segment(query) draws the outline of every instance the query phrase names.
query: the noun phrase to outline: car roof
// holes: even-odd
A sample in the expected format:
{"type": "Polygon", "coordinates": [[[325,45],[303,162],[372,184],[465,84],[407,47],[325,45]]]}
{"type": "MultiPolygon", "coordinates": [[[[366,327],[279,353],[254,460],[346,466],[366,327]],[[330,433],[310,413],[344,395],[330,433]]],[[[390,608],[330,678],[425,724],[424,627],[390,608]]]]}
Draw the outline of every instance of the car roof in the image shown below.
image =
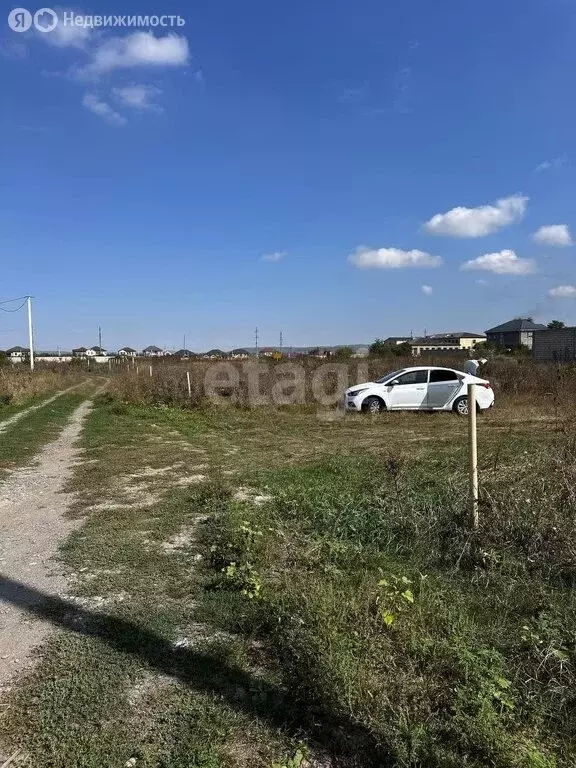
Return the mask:
{"type": "Polygon", "coordinates": [[[464,373],[456,369],[446,366],[415,366],[413,367],[409,367],[402,369],[404,373],[405,372],[419,370],[447,370],[459,372],[464,373]]]}

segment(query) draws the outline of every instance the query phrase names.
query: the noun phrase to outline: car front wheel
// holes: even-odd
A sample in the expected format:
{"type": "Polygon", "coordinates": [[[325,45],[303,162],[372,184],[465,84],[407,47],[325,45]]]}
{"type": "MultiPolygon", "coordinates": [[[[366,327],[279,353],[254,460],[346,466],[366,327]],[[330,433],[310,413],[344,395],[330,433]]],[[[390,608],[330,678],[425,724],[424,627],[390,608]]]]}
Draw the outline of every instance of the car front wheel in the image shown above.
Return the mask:
{"type": "Polygon", "coordinates": [[[383,401],[378,397],[374,396],[370,396],[363,401],[362,406],[362,411],[366,413],[377,414],[385,410],[385,405],[383,401]]]}

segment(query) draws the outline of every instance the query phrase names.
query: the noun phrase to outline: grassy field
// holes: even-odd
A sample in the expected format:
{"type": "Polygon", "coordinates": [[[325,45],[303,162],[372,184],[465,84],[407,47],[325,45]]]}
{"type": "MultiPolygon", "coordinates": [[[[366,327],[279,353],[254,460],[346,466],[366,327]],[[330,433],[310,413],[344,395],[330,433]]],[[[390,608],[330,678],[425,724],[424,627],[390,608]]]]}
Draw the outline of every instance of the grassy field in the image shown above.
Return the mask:
{"type": "Polygon", "coordinates": [[[0,421],[21,409],[37,403],[58,391],[63,390],[86,379],[87,372],[74,365],[55,365],[40,364],[32,374],[26,364],[15,364],[7,363],[0,367],[0,421]]]}
{"type": "Polygon", "coordinates": [[[310,406],[252,410],[223,406],[188,411],[164,406],[137,406],[103,396],[86,425],[83,463],[77,467],[73,487],[78,496],[73,513],[85,522],[62,551],[74,580],[71,598],[53,606],[53,624],[65,628],[44,649],[41,662],[10,696],[2,718],[3,742],[26,749],[31,765],[56,767],[118,765],[215,768],[329,766],[479,766],[546,768],[576,765],[574,686],[576,548],[573,544],[575,459],[572,412],[550,397],[537,407],[520,407],[516,395],[500,397],[498,407],[479,418],[481,528],[475,536],[466,529],[466,421],[452,414],[387,414],[373,419],[310,406]]]}

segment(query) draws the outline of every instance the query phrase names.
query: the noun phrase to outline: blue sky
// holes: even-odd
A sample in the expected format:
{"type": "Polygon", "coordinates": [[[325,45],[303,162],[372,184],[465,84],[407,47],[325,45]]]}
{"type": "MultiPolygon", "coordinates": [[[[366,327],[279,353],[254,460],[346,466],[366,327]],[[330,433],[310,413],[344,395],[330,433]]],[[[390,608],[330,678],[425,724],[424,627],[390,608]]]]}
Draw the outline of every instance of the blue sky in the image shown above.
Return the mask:
{"type": "MultiPolygon", "coordinates": [[[[11,31],[6,20],[12,5],[3,6],[0,33],[0,63],[4,102],[0,114],[0,206],[1,298],[34,294],[37,346],[49,348],[94,344],[101,324],[105,346],[181,346],[184,332],[191,348],[250,346],[258,324],[262,344],[274,345],[282,328],[286,345],[361,343],[382,336],[458,329],[480,331],[519,314],[576,323],[575,237],[576,145],[574,92],[576,8],[569,0],[463,2],[299,0],[288,3],[225,1],[161,4],[127,1],[74,8],[78,14],[179,14],[187,23],[177,28],[58,28],[48,33],[11,31]]],[[[25,314],[0,314],[0,347],[26,342],[25,314]]]]}

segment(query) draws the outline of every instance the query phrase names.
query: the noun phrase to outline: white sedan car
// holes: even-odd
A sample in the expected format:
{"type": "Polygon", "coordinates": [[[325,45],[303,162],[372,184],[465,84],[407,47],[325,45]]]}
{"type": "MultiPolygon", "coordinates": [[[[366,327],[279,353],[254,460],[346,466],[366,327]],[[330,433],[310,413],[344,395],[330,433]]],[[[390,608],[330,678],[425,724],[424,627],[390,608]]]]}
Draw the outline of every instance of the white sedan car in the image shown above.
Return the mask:
{"type": "Polygon", "coordinates": [[[386,410],[452,410],[461,415],[468,415],[467,384],[472,383],[477,384],[476,391],[477,408],[482,410],[490,408],[494,403],[494,394],[490,384],[487,380],[459,371],[447,368],[427,366],[407,368],[391,372],[375,382],[368,382],[348,388],[345,394],[345,410],[376,413],[386,410]]]}

